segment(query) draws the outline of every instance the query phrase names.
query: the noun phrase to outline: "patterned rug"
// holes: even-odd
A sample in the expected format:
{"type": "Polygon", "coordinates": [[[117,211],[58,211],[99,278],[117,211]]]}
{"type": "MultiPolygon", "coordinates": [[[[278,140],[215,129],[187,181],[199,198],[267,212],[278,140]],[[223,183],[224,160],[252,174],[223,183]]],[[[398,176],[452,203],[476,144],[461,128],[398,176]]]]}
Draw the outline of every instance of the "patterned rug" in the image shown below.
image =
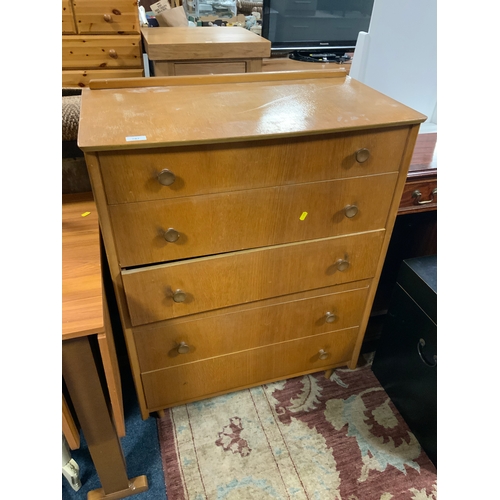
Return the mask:
{"type": "Polygon", "coordinates": [[[158,423],[159,436],[168,500],[263,500],[267,499],[352,500],[435,500],[437,496],[436,469],[424,452],[373,374],[369,362],[355,370],[337,369],[328,380],[323,372],[274,383],[170,409],[158,423]]]}

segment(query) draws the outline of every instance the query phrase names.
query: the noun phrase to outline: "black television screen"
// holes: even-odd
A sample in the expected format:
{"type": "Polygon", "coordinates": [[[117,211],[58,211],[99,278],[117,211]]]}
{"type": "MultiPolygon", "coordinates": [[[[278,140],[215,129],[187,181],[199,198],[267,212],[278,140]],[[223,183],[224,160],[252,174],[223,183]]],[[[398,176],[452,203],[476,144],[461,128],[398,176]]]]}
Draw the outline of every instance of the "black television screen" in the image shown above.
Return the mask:
{"type": "Polygon", "coordinates": [[[262,36],[271,42],[271,52],[313,51],[341,55],[354,50],[359,32],[363,31],[368,32],[374,0],[263,0],[263,19],[262,36]]]}

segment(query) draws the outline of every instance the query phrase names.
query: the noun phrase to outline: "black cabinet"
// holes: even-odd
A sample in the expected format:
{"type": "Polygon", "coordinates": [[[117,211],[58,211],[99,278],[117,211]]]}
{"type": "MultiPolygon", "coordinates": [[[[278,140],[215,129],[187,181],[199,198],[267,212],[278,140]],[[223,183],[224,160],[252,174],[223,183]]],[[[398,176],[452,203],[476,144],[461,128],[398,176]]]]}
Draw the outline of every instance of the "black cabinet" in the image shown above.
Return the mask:
{"type": "Polygon", "coordinates": [[[372,364],[372,370],[386,391],[396,407],[433,463],[437,466],[437,256],[427,256],[403,261],[389,306],[388,313],[372,364]]]}

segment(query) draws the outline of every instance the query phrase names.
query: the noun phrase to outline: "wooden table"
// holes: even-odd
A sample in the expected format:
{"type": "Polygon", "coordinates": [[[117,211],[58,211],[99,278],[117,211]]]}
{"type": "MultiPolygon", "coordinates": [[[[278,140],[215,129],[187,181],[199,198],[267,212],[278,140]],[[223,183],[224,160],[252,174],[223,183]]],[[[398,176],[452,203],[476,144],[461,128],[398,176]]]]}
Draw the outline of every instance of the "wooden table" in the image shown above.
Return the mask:
{"type": "Polygon", "coordinates": [[[237,27],[223,28],[204,27],[196,28],[175,27],[161,28],[142,28],[142,33],[145,49],[149,59],[153,64],[155,76],[171,76],[257,72],[261,71],[263,58],[270,56],[271,42],[244,28],[237,27]]]}
{"type": "MultiPolygon", "coordinates": [[[[62,375],[103,488],[89,492],[88,499],[115,499],[127,497],[147,490],[148,486],[146,476],[139,476],[131,480],[127,478],[126,465],[119,437],[125,433],[120,381],[117,361],[106,298],[103,288],[101,274],[101,257],[99,227],[96,208],[91,193],[63,195],[62,210],[62,276],[62,375]],[[101,382],[98,369],[99,364],[103,366],[108,387],[107,392],[101,382]],[[112,415],[108,409],[106,391],[111,399],[112,415]]],[[[63,432],[73,450],[79,446],[78,431],[65,400],[63,398],[63,432]]]]}

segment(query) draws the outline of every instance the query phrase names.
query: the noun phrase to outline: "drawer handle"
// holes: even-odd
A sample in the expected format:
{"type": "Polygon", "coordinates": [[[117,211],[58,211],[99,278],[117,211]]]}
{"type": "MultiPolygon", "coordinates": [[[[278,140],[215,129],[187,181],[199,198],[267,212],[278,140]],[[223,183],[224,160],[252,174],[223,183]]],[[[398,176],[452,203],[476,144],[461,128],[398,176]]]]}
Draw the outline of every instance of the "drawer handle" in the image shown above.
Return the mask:
{"type": "Polygon", "coordinates": [[[118,54],[117,54],[115,49],[110,49],[109,52],[109,56],[114,59],[117,59],[118,58],[118,54]]]}
{"type": "Polygon", "coordinates": [[[362,148],[358,150],[357,150],[355,154],[356,161],[359,163],[363,163],[367,161],[369,159],[370,155],[370,151],[366,148],[362,148]]]}
{"type": "Polygon", "coordinates": [[[180,236],[180,233],[173,228],[169,228],[164,234],[164,239],[168,242],[174,242],[178,240],[180,236]]]}
{"type": "Polygon", "coordinates": [[[181,303],[185,301],[187,296],[185,292],[182,290],[181,289],[177,289],[173,294],[173,301],[177,303],[181,303]]]}
{"type": "Polygon", "coordinates": [[[180,354],[185,354],[190,352],[190,348],[189,345],[184,342],[180,342],[177,348],[177,352],[180,354]]]}
{"type": "Polygon", "coordinates": [[[348,260],[344,259],[339,259],[335,262],[335,266],[337,269],[338,270],[342,272],[347,270],[349,268],[350,264],[348,260]]]}
{"type": "Polygon", "coordinates": [[[327,312],[325,316],[325,322],[328,323],[332,323],[336,320],[336,316],[335,314],[331,312],[327,312]]]}
{"type": "Polygon", "coordinates": [[[329,353],[324,350],[325,349],[320,349],[318,355],[319,353],[319,358],[320,360],[324,360],[328,358],[329,357],[329,353]]]}
{"type": "Polygon", "coordinates": [[[110,23],[108,22],[112,22],[112,16],[108,14],[104,14],[103,19],[104,17],[104,21],[110,23]]]}
{"type": "Polygon", "coordinates": [[[344,207],[345,216],[348,218],[352,218],[356,216],[358,212],[358,207],[355,205],[346,205],[348,206],[344,207]]]}
{"type": "Polygon", "coordinates": [[[168,186],[172,185],[175,181],[176,177],[174,173],[167,169],[163,169],[157,176],[158,182],[164,186],[168,186]]]}
{"type": "Polygon", "coordinates": [[[430,367],[436,367],[437,363],[437,357],[435,354],[433,357],[433,362],[429,362],[425,357],[424,353],[422,352],[422,348],[426,346],[424,338],[420,338],[417,344],[417,349],[419,356],[423,363],[430,367]]]}
{"type": "Polygon", "coordinates": [[[415,204],[419,205],[423,205],[431,203],[434,201],[434,197],[437,193],[437,188],[434,188],[431,193],[430,198],[429,200],[423,200],[425,201],[420,200],[422,194],[419,190],[415,190],[412,194],[412,197],[415,198],[415,204]]]}

